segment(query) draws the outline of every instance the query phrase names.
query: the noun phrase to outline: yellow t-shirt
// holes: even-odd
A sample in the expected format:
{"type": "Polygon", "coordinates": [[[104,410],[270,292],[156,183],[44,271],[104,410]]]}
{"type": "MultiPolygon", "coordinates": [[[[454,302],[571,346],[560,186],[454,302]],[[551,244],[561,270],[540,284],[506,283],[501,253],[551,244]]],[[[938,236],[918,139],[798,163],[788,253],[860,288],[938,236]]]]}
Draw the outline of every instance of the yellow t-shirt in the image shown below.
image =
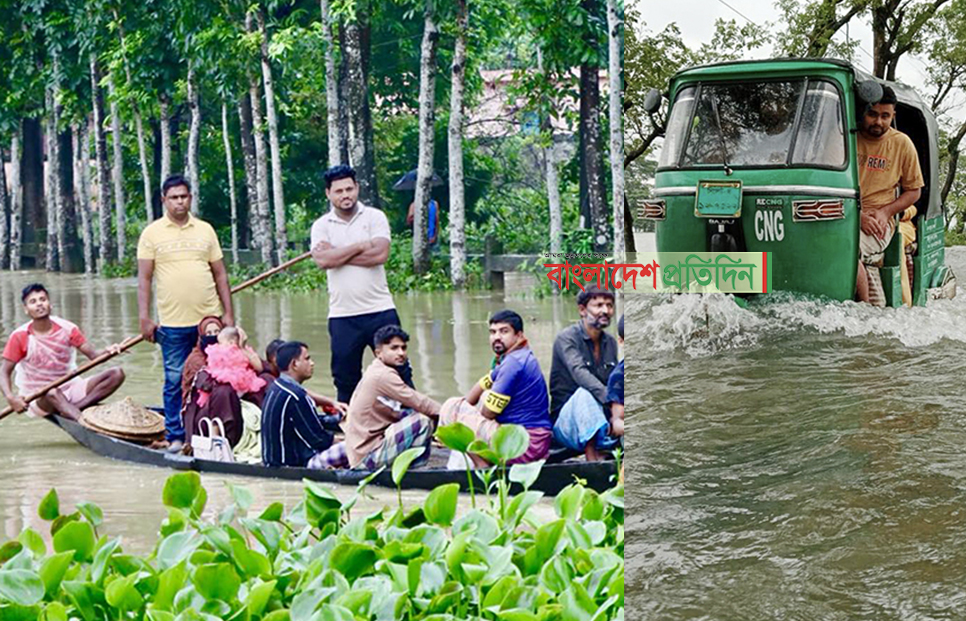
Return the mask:
{"type": "Polygon", "coordinates": [[[885,135],[876,140],[867,139],[861,133],[857,134],[857,142],[859,173],[859,184],[863,208],[878,208],[893,202],[896,197],[896,189],[912,190],[924,187],[924,182],[915,148],[909,137],[893,128],[889,128],[885,135]]]}
{"type": "Polygon", "coordinates": [[[146,227],[140,236],[137,253],[137,260],[154,260],[155,293],[160,326],[183,327],[198,325],[201,319],[208,315],[221,315],[222,309],[209,263],[223,259],[223,254],[213,228],[206,222],[191,216],[183,228],[165,216],[146,227]]]}

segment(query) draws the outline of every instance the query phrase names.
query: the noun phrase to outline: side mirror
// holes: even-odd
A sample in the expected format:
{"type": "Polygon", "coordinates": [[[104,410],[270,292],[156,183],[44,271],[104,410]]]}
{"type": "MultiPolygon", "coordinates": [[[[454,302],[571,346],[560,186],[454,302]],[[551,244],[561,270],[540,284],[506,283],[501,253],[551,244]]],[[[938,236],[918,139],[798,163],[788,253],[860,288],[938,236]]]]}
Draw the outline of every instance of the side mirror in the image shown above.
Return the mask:
{"type": "Polygon", "coordinates": [[[883,95],[883,90],[881,85],[877,82],[873,80],[864,80],[855,85],[856,95],[864,102],[870,104],[874,104],[880,101],[883,95]]]}
{"type": "Polygon", "coordinates": [[[662,99],[661,93],[657,89],[653,88],[648,91],[648,92],[644,99],[643,106],[644,110],[649,114],[655,113],[660,107],[662,99]]]}

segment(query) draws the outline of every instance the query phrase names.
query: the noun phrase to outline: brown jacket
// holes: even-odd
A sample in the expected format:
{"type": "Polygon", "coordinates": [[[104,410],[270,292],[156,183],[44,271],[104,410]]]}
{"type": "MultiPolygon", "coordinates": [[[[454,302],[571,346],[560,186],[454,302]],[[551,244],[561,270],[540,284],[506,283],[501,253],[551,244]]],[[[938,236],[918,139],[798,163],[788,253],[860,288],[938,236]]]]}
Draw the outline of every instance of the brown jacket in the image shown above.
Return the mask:
{"type": "Polygon", "coordinates": [[[386,428],[402,419],[402,408],[409,408],[423,414],[435,416],[439,414],[441,406],[438,402],[416,391],[405,384],[395,369],[375,359],[366,370],[351,399],[345,427],[345,439],[348,458],[351,466],[356,468],[368,454],[381,446],[386,428]]]}

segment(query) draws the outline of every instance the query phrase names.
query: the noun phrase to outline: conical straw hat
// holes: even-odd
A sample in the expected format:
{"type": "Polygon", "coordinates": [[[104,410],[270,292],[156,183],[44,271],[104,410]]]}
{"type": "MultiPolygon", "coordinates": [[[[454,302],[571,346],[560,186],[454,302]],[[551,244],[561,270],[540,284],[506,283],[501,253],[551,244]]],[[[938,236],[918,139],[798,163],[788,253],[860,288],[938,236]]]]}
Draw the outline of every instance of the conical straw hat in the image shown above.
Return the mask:
{"type": "Polygon", "coordinates": [[[84,410],[81,423],[93,429],[121,437],[128,436],[142,437],[156,435],[164,431],[164,417],[135,402],[131,397],[126,397],[123,401],[95,406],[84,410]]]}

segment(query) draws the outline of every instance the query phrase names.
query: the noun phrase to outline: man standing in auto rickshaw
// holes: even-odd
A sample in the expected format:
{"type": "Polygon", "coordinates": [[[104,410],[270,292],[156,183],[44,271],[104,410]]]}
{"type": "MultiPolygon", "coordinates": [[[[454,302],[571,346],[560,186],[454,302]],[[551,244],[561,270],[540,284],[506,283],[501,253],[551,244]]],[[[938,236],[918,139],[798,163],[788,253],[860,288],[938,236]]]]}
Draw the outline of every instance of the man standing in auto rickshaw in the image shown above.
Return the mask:
{"type": "Polygon", "coordinates": [[[894,118],[897,99],[892,87],[882,86],[883,94],[878,103],[867,106],[861,119],[857,143],[861,205],[860,256],[856,286],[857,299],[878,306],[885,306],[885,296],[879,271],[887,248],[896,230],[895,216],[914,204],[920,197],[924,182],[914,144],[908,136],[891,127],[894,118]]]}

